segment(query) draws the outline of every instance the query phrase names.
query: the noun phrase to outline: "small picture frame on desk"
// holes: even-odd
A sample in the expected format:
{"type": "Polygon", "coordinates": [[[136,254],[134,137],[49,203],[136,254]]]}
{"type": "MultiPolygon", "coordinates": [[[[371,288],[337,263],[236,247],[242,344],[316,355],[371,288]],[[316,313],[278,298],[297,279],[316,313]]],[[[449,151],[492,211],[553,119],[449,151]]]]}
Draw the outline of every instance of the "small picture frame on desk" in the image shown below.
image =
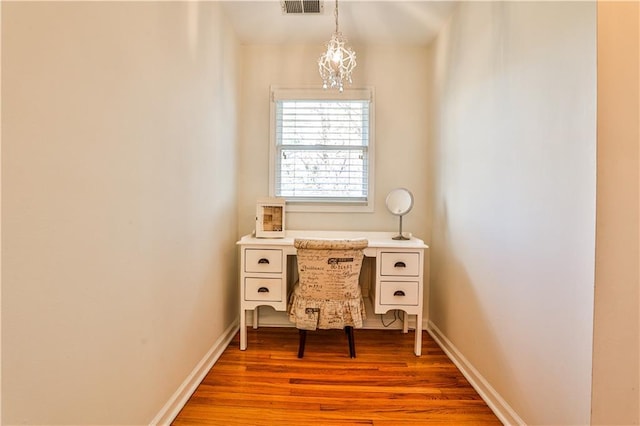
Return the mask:
{"type": "Polygon", "coordinates": [[[257,199],[256,216],[256,221],[255,234],[257,238],[283,238],[285,235],[285,202],[284,198],[265,197],[257,199]]]}

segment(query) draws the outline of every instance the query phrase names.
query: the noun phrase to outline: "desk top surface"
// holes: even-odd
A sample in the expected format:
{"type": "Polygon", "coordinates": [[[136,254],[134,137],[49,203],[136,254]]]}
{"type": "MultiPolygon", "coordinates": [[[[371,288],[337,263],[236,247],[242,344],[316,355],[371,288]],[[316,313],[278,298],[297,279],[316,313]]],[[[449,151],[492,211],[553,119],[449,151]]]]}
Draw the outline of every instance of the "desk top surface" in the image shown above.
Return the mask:
{"type": "MultiPolygon", "coordinates": [[[[391,239],[398,233],[390,232],[350,231],[339,231],[287,230],[284,237],[280,238],[257,238],[252,234],[243,236],[237,243],[239,245],[250,245],[293,246],[293,241],[297,238],[320,239],[368,239],[368,247],[379,248],[428,248],[424,241],[413,236],[408,240],[397,240],[391,239]]],[[[404,235],[407,236],[411,234],[405,232],[404,235]]]]}

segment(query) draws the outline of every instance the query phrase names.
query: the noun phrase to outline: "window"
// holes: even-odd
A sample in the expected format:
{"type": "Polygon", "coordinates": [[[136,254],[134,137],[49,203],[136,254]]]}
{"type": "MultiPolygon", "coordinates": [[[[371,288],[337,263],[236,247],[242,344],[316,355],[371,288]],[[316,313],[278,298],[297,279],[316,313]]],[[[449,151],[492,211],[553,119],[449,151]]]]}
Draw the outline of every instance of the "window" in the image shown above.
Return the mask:
{"type": "Polygon", "coordinates": [[[373,151],[371,90],[345,90],[342,94],[317,89],[301,90],[272,90],[272,121],[270,183],[271,195],[284,198],[288,201],[287,209],[291,211],[372,211],[372,178],[373,151]]]}

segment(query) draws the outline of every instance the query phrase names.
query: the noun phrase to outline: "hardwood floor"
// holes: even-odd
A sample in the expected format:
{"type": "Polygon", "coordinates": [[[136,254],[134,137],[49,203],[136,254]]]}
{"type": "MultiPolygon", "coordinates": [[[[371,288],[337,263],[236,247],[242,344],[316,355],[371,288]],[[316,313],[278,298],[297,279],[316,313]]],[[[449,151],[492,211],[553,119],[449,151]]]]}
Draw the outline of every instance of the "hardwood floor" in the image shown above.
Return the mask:
{"type": "Polygon", "coordinates": [[[429,335],[424,331],[422,358],[413,354],[414,334],[387,330],[355,330],[356,358],[350,360],[346,335],[341,330],[325,330],[308,333],[304,359],[297,359],[298,331],[294,328],[262,328],[257,330],[249,329],[247,351],[238,350],[238,334],[211,370],[175,420],[174,425],[206,424],[215,425],[264,425],[355,424],[378,425],[421,424],[444,424],[501,425],[498,419],[429,335]]]}

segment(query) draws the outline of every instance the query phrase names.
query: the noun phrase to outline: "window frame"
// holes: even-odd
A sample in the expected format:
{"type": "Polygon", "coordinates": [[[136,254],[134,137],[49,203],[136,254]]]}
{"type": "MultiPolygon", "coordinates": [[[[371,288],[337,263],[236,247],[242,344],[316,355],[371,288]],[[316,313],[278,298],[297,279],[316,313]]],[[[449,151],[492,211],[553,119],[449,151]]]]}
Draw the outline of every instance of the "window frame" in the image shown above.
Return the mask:
{"type": "Polygon", "coordinates": [[[270,90],[270,137],[269,160],[269,195],[275,197],[277,166],[278,147],[276,145],[276,100],[366,100],[370,101],[369,110],[369,121],[367,154],[368,164],[367,187],[366,201],[359,202],[321,199],[304,201],[287,199],[286,195],[281,197],[287,200],[287,212],[373,212],[374,208],[375,144],[375,136],[374,132],[375,126],[374,90],[370,87],[359,89],[346,89],[341,93],[335,91],[316,88],[283,88],[272,86],[270,90]]]}

